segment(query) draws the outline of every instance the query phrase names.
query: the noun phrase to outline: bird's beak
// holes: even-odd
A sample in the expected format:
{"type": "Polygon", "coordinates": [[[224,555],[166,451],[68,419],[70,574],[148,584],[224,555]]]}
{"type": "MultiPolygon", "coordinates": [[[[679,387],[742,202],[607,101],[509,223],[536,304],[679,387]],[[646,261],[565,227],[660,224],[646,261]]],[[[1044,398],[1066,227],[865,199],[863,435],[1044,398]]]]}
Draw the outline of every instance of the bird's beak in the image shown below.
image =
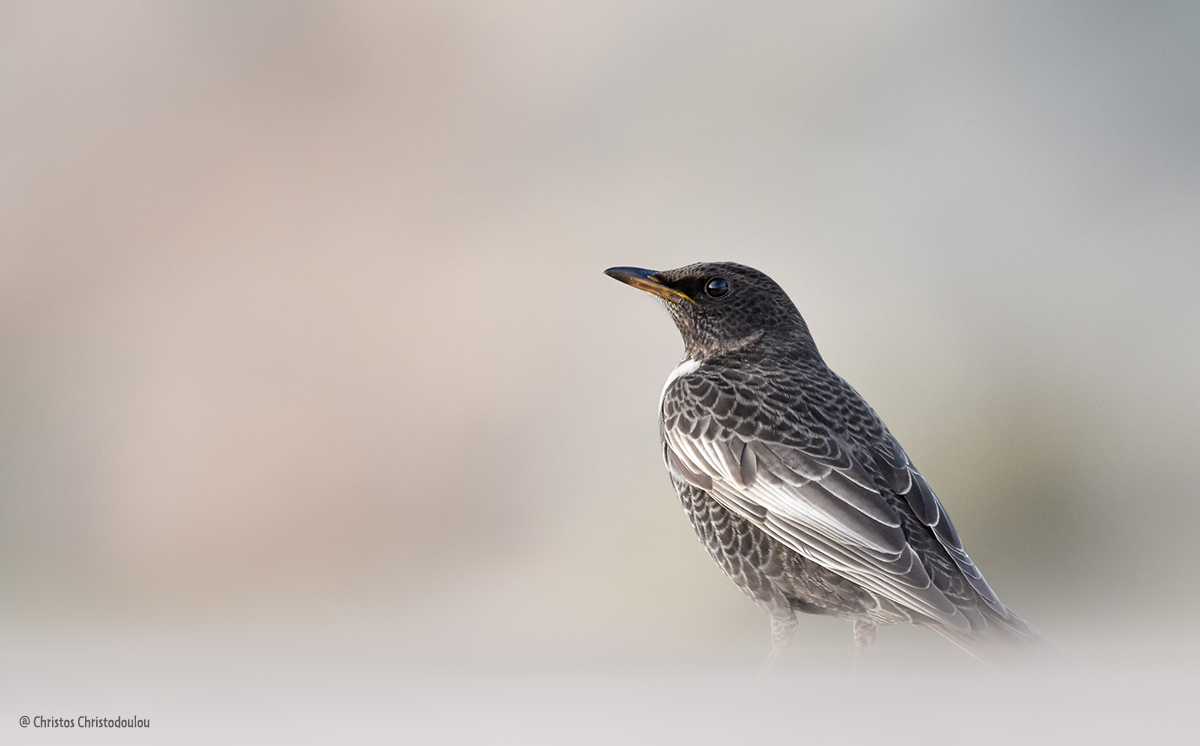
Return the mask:
{"type": "Polygon", "coordinates": [[[676,302],[683,301],[693,304],[694,300],[685,294],[663,284],[654,271],[635,267],[613,267],[605,270],[605,274],[619,281],[667,300],[676,302]]]}

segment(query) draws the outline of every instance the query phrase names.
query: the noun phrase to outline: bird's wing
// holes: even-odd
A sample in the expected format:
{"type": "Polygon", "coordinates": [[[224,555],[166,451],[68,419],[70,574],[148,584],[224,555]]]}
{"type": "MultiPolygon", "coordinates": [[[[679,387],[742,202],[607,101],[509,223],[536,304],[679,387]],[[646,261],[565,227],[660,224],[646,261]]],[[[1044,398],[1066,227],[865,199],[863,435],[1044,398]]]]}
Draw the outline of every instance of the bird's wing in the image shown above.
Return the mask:
{"type": "Polygon", "coordinates": [[[892,437],[871,465],[892,489],[879,485],[849,446],[828,433],[806,429],[788,419],[786,403],[764,396],[759,382],[690,374],[672,383],[662,398],[662,430],[666,460],[677,478],[704,489],[728,509],[744,517],[804,557],[860,584],[866,589],[951,628],[969,632],[989,626],[962,580],[951,577],[950,568],[922,563],[920,537],[907,537],[902,522],[913,528],[916,520],[928,527],[970,585],[1001,619],[1013,616],[990,589],[967,554],[937,498],[892,437]]]}
{"type": "Polygon", "coordinates": [[[874,465],[894,494],[904,498],[906,504],[920,522],[931,529],[935,538],[976,593],[1004,620],[1013,620],[1021,628],[1015,631],[1033,631],[1001,603],[965,550],[955,527],[939,500],[897,441],[887,432],[885,441],[873,451],[874,465]]]}

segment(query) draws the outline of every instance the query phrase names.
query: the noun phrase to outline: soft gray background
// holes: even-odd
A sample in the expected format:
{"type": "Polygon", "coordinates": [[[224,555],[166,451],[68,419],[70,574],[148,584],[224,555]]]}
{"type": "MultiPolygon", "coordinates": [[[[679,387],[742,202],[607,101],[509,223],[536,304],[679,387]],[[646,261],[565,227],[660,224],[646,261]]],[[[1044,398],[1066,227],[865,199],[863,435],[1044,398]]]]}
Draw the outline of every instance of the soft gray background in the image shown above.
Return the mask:
{"type": "MultiPolygon", "coordinates": [[[[735,260],[764,269],[793,294],[828,361],[876,406],[938,492],[1000,596],[1073,654],[1117,683],[1074,696],[1101,737],[1125,733],[1107,721],[1126,692],[1194,692],[1195,544],[1200,478],[1200,5],[1193,3],[970,3],[430,2],[0,3],[0,657],[0,737],[54,738],[15,727],[16,715],[149,714],[155,739],[345,737],[347,727],[441,738],[609,737],[577,724],[603,717],[661,724],[640,733],[654,739],[715,714],[691,700],[735,687],[733,724],[767,646],[767,621],[708,561],[681,514],[659,461],[654,402],[682,347],[657,304],[600,274],[610,264],[667,268],[699,260],[735,260]],[[439,731],[476,711],[500,713],[498,730],[439,731]],[[673,693],[661,710],[648,710],[639,690],[673,693]],[[271,715],[248,705],[270,691],[271,715]],[[577,689],[578,708],[553,704],[577,689]]],[[[817,669],[841,683],[795,694],[837,701],[852,643],[845,624],[807,617],[779,680],[809,687],[817,669]]],[[[882,632],[876,664],[976,670],[947,644],[922,631],[882,632]]],[[[1029,709],[997,690],[980,718],[1006,721],[1029,709]]],[[[1147,709],[1172,700],[1145,694],[1147,709]]]]}

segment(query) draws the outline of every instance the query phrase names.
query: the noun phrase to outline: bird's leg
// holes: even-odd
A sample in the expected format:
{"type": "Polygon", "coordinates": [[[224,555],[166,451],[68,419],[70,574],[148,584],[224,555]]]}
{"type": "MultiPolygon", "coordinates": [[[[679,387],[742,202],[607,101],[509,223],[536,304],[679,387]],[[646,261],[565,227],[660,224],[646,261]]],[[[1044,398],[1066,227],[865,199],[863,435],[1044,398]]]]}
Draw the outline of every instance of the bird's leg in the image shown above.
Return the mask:
{"type": "Polygon", "coordinates": [[[764,677],[770,670],[786,648],[794,635],[797,625],[794,612],[790,607],[784,612],[771,615],[772,637],[772,650],[759,673],[759,678],[764,677]]]}
{"type": "Polygon", "coordinates": [[[871,622],[859,619],[854,622],[853,631],[856,648],[852,666],[854,670],[860,670],[865,659],[866,652],[874,642],[876,637],[877,626],[871,622]]]}

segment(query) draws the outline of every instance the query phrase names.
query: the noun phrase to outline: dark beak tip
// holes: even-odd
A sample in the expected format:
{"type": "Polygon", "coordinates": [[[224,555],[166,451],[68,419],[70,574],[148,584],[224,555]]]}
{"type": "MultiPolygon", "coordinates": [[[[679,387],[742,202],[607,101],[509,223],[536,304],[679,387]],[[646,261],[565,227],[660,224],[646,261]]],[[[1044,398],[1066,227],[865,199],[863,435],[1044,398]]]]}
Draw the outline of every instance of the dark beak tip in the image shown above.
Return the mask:
{"type": "Polygon", "coordinates": [[[628,279],[634,277],[644,279],[652,278],[655,273],[654,271],[642,268],[625,266],[615,266],[604,270],[604,274],[614,279],[624,282],[628,282],[628,279]]]}

